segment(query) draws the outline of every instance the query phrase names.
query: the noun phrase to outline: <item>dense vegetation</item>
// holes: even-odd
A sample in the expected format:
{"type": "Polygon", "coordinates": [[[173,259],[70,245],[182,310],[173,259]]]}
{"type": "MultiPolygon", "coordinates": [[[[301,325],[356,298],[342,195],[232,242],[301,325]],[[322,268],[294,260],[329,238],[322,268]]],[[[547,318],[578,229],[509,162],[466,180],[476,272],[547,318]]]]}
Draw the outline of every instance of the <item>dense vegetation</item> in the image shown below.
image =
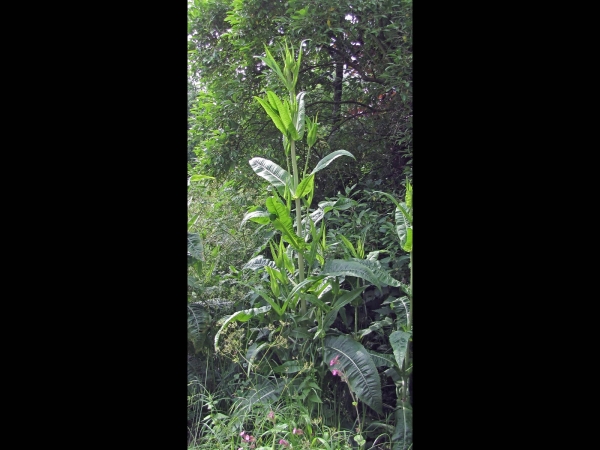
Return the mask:
{"type": "Polygon", "coordinates": [[[188,174],[188,447],[196,449],[347,448],[410,449],[412,442],[412,1],[391,0],[347,1],[196,0],[188,4],[188,174]]]}

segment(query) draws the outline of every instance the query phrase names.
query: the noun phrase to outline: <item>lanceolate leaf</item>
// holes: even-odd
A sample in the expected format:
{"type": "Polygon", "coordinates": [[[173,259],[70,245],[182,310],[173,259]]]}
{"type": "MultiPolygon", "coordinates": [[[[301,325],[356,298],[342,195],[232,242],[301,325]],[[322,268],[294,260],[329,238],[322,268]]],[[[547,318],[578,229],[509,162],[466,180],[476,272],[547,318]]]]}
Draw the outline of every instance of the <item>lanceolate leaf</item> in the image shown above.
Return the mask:
{"type": "Polygon", "coordinates": [[[282,233],[282,235],[286,242],[290,243],[294,249],[301,250],[302,247],[300,239],[295,233],[292,219],[286,206],[276,197],[269,197],[266,201],[267,210],[276,217],[272,221],[273,227],[282,233]]]}
{"type": "Polygon", "coordinates": [[[305,92],[300,92],[297,96],[297,106],[298,110],[296,114],[295,125],[296,130],[298,134],[298,140],[302,139],[304,133],[305,119],[305,104],[304,100],[305,92]]]}
{"type": "Polygon", "coordinates": [[[383,270],[374,266],[373,261],[356,259],[350,260],[333,259],[326,262],[321,273],[322,275],[337,276],[352,276],[364,279],[368,281],[379,288],[384,284],[395,286],[400,286],[399,282],[390,276],[383,270]]]}
{"type": "Polygon", "coordinates": [[[188,255],[197,260],[201,261],[205,261],[204,255],[204,251],[202,241],[198,233],[192,233],[188,232],[188,255]]]}
{"type": "Polygon", "coordinates": [[[343,294],[337,298],[332,306],[332,310],[327,314],[323,322],[323,328],[325,329],[329,328],[334,321],[337,316],[339,310],[347,304],[351,302],[359,296],[369,286],[365,285],[357,288],[351,291],[347,291],[341,290],[343,294]]]}
{"type": "Polygon", "coordinates": [[[382,397],[380,380],[378,372],[368,352],[363,345],[346,335],[342,335],[335,337],[329,337],[325,338],[325,351],[324,357],[327,364],[333,359],[338,357],[337,362],[334,366],[329,367],[330,370],[340,370],[347,381],[349,386],[359,399],[378,413],[382,414],[382,397]]]}
{"type": "Polygon", "coordinates": [[[274,162],[260,157],[255,157],[250,160],[249,163],[256,174],[265,179],[275,187],[286,186],[293,192],[293,182],[289,173],[274,162]]]}
{"type": "Polygon", "coordinates": [[[200,181],[204,179],[214,179],[216,178],[211,176],[200,174],[196,174],[191,176],[190,181],[200,181]]]}
{"type": "Polygon", "coordinates": [[[376,367],[382,367],[395,368],[397,365],[393,354],[386,354],[370,350],[369,349],[369,353],[376,367]]]}
{"type": "Polygon", "coordinates": [[[336,150],[323,158],[318,162],[316,166],[311,173],[313,174],[319,171],[327,166],[337,158],[344,155],[349,156],[355,159],[355,157],[349,152],[345,150],[336,150]]]}
{"type": "MultiPolygon", "coordinates": [[[[412,251],[412,225],[407,216],[401,209],[397,207],[395,213],[396,226],[396,230],[400,240],[402,246],[405,251],[410,252],[412,251]]],[[[405,206],[405,204],[400,204],[400,206],[405,206]]]]}
{"type": "Polygon", "coordinates": [[[413,438],[412,437],[412,409],[407,406],[402,406],[396,410],[395,414],[396,424],[395,430],[392,439],[393,445],[392,450],[410,450],[412,447],[413,438]]]}
{"type": "Polygon", "coordinates": [[[217,333],[216,334],[214,339],[214,343],[215,351],[218,351],[218,340],[221,333],[228,325],[230,322],[234,321],[245,322],[249,320],[253,317],[268,312],[271,308],[270,304],[262,307],[238,311],[229,316],[226,317],[217,333]]]}
{"type": "Polygon", "coordinates": [[[412,334],[407,332],[401,331],[395,331],[390,334],[389,339],[391,345],[398,365],[401,369],[405,358],[407,350],[409,340],[412,334]]]}
{"type": "Polygon", "coordinates": [[[280,383],[278,379],[269,379],[265,378],[259,383],[254,385],[246,392],[244,397],[238,397],[233,407],[236,412],[237,417],[244,417],[244,414],[250,411],[253,405],[257,403],[275,403],[278,399],[281,392],[285,385],[284,383],[280,383]]]}
{"type": "Polygon", "coordinates": [[[386,271],[381,268],[381,265],[378,261],[369,259],[356,259],[354,258],[351,260],[359,262],[369,267],[381,282],[381,283],[396,287],[400,287],[400,282],[389,275],[386,271]]]}
{"type": "Polygon", "coordinates": [[[285,81],[285,78],[278,63],[276,62],[268,48],[267,45],[264,45],[265,49],[266,57],[259,56],[255,56],[260,59],[264,62],[273,70],[274,70],[282,81],[285,81]]]}
{"type": "Polygon", "coordinates": [[[248,368],[247,373],[249,377],[251,369],[251,368],[257,355],[266,347],[270,344],[266,342],[265,343],[259,344],[255,342],[248,349],[246,355],[246,359],[248,362],[248,368]]]}
{"type": "Polygon", "coordinates": [[[273,122],[281,133],[286,135],[286,129],[284,124],[279,116],[278,112],[265,100],[259,97],[255,96],[254,98],[262,105],[264,109],[271,118],[273,122]]]}
{"type": "Polygon", "coordinates": [[[255,210],[257,211],[250,212],[245,215],[241,223],[240,228],[249,220],[263,225],[269,223],[270,221],[269,217],[270,213],[264,210],[255,210]]]}
{"type": "Polygon", "coordinates": [[[247,269],[256,270],[264,267],[268,265],[274,268],[277,268],[276,264],[273,261],[263,257],[264,256],[260,255],[254,258],[253,258],[246,263],[243,267],[243,269],[247,269]]]}
{"type": "Polygon", "coordinates": [[[305,178],[300,182],[296,191],[296,195],[292,197],[292,199],[301,198],[310,194],[314,189],[314,173],[305,178]]]}

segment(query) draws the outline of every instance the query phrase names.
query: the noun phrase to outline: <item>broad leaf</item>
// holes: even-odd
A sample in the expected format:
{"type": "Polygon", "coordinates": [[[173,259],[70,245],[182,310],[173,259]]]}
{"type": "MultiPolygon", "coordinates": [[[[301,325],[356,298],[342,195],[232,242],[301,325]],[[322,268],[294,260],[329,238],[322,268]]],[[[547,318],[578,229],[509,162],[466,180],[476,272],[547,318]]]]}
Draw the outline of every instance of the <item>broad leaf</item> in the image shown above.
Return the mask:
{"type": "Polygon", "coordinates": [[[285,384],[276,379],[263,378],[259,383],[254,382],[252,386],[248,390],[243,397],[238,397],[232,408],[236,413],[236,418],[242,418],[251,410],[253,405],[259,403],[266,403],[271,404],[277,401],[281,392],[285,386],[285,384]]]}
{"type": "Polygon", "coordinates": [[[297,187],[295,195],[292,196],[292,199],[301,198],[308,195],[314,191],[314,174],[311,174],[302,180],[297,187]]]}
{"type": "Polygon", "coordinates": [[[282,134],[287,135],[285,126],[280,117],[277,111],[265,100],[259,97],[255,96],[254,98],[258,101],[270,117],[275,125],[282,134]]]}
{"type": "Polygon", "coordinates": [[[201,261],[205,261],[204,255],[204,251],[202,241],[198,233],[192,233],[188,232],[188,243],[187,250],[188,256],[196,260],[201,261]]]}
{"type": "Polygon", "coordinates": [[[393,354],[386,354],[370,350],[369,349],[369,353],[376,367],[382,367],[395,368],[397,365],[393,354]]]}
{"type": "Polygon", "coordinates": [[[323,328],[328,329],[332,325],[335,320],[340,309],[358,297],[368,286],[365,285],[357,288],[351,291],[340,290],[343,294],[336,299],[334,303],[330,312],[326,316],[323,322],[323,328]]]}
{"type": "Polygon", "coordinates": [[[300,239],[296,234],[294,230],[294,225],[288,209],[280,200],[278,197],[270,197],[266,199],[267,209],[272,216],[272,221],[271,222],[274,228],[281,232],[285,241],[292,245],[293,249],[300,251],[303,247],[300,239]]]}
{"type": "Polygon", "coordinates": [[[246,358],[248,366],[247,375],[250,375],[251,368],[257,355],[266,347],[270,344],[266,342],[265,343],[259,344],[255,342],[248,349],[246,354],[246,358]]]}
{"type": "Polygon", "coordinates": [[[316,166],[310,174],[313,174],[328,166],[332,162],[337,158],[344,155],[349,156],[355,159],[355,157],[349,152],[345,150],[336,150],[323,158],[318,162],[316,166]]]}
{"type": "MultiPolygon", "coordinates": [[[[410,252],[412,251],[412,225],[407,215],[401,209],[397,207],[395,212],[396,230],[402,246],[403,250],[410,252]]],[[[404,204],[400,204],[400,206],[405,206],[404,204]]]]}
{"type": "Polygon", "coordinates": [[[372,261],[355,259],[351,260],[345,260],[336,259],[332,260],[328,260],[323,267],[321,274],[331,276],[352,276],[364,279],[368,281],[379,288],[384,284],[395,286],[400,286],[400,283],[392,278],[387,272],[375,266],[372,261]]]}
{"type": "Polygon", "coordinates": [[[368,259],[353,259],[351,260],[359,262],[365,265],[371,269],[381,283],[396,287],[400,287],[400,282],[390,276],[388,272],[383,269],[379,261],[368,259]]]}
{"type": "Polygon", "coordinates": [[[270,222],[269,218],[270,214],[268,211],[262,210],[257,210],[248,213],[244,216],[242,221],[240,225],[240,228],[244,226],[245,223],[249,220],[261,224],[266,224],[270,222]]]}
{"type": "Polygon", "coordinates": [[[243,267],[243,269],[247,269],[256,270],[264,267],[268,265],[274,268],[277,268],[276,264],[273,261],[263,257],[264,256],[260,255],[254,258],[253,258],[246,263],[243,267]]]}
{"type": "Polygon", "coordinates": [[[374,331],[376,331],[380,330],[385,327],[388,327],[393,325],[393,321],[390,317],[386,317],[380,321],[376,321],[371,323],[369,327],[365,329],[359,331],[359,337],[362,338],[367,335],[374,331]]]}
{"type": "Polygon", "coordinates": [[[293,181],[289,173],[278,165],[270,160],[258,157],[250,159],[249,163],[256,174],[260,176],[276,187],[287,186],[293,194],[294,193],[293,186],[293,181]]]}
{"type": "Polygon", "coordinates": [[[406,332],[402,331],[395,331],[390,334],[389,339],[391,345],[399,368],[401,368],[405,358],[410,337],[411,337],[411,333],[406,332]]]}
{"type": "Polygon", "coordinates": [[[363,345],[346,335],[341,335],[336,337],[329,337],[325,338],[325,347],[324,358],[327,364],[332,360],[337,357],[337,363],[332,366],[328,366],[330,370],[336,369],[341,371],[349,386],[361,401],[380,414],[382,414],[382,394],[379,374],[368,352],[363,345]]]}
{"type": "Polygon", "coordinates": [[[392,450],[410,450],[412,447],[412,409],[407,406],[405,401],[405,405],[397,409],[395,413],[396,427],[392,439],[393,445],[392,450]]]}

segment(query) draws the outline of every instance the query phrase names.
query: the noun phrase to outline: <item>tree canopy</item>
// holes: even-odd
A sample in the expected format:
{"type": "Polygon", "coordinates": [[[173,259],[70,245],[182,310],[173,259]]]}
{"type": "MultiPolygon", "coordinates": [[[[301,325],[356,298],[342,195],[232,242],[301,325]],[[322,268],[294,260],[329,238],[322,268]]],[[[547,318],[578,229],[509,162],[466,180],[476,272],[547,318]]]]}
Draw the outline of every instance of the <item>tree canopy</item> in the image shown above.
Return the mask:
{"type": "MultiPolygon", "coordinates": [[[[265,46],[276,56],[287,41],[296,51],[302,44],[303,52],[297,89],[306,93],[306,116],[318,117],[319,135],[310,155],[312,166],[329,152],[340,149],[349,150],[357,159],[351,164],[341,158],[332,165],[333,171],[314,179],[322,195],[331,195],[346,186],[361,182],[396,191],[406,176],[412,178],[412,0],[288,0],[195,0],[188,5],[189,117],[188,158],[200,173],[237,180],[252,180],[249,159],[256,156],[265,157],[283,165],[281,135],[254,98],[265,94],[266,85],[279,87],[278,95],[285,89],[274,73],[260,58],[265,56],[265,46]]],[[[307,149],[300,144],[296,153],[303,158],[307,149]]]]}

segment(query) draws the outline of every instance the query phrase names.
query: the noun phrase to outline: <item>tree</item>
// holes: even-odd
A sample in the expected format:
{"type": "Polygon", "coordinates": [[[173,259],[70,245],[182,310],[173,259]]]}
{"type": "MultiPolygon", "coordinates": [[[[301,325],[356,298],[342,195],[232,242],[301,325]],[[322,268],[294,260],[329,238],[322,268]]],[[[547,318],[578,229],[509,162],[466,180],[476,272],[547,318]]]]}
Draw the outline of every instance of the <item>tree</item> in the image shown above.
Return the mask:
{"type": "MultiPolygon", "coordinates": [[[[190,118],[192,139],[203,173],[248,180],[247,160],[252,156],[261,155],[281,164],[281,137],[274,125],[262,114],[252,97],[263,94],[265,87],[275,81],[275,76],[257,56],[265,56],[264,44],[276,53],[286,38],[295,42],[305,41],[298,91],[307,91],[306,115],[319,117],[321,132],[310,156],[313,164],[333,149],[346,149],[354,154],[359,164],[350,164],[341,160],[332,165],[332,172],[316,178],[316,184],[323,195],[333,195],[344,186],[360,182],[380,180],[380,188],[398,192],[400,181],[411,175],[412,159],[412,2],[399,0],[310,0],[306,1],[238,0],[196,0],[189,7],[189,56],[190,79],[202,88],[194,110],[198,112],[190,118]]],[[[305,157],[306,148],[298,146],[299,157],[305,157]]],[[[277,95],[285,91],[281,84],[277,95]]]]}

